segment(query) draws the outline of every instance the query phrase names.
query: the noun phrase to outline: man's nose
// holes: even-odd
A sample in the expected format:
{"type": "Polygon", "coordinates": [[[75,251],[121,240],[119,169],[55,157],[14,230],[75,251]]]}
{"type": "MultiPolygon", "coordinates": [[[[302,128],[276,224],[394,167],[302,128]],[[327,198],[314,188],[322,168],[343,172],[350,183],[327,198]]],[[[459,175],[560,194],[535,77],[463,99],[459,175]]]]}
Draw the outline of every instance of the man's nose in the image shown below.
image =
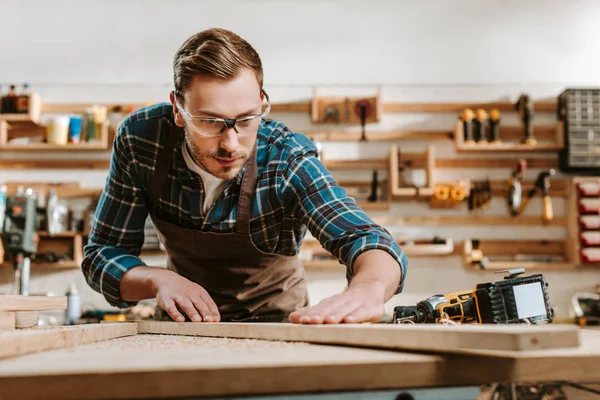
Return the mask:
{"type": "Polygon", "coordinates": [[[229,152],[234,152],[238,148],[239,144],[238,137],[235,129],[231,128],[227,128],[221,136],[220,147],[229,152]]]}

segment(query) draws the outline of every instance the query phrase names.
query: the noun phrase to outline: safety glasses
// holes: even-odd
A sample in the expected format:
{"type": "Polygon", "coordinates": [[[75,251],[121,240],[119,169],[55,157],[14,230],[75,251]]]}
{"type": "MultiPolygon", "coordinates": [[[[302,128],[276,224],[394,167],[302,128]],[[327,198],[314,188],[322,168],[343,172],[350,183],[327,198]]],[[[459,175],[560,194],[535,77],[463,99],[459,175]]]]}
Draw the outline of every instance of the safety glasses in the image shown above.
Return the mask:
{"type": "Polygon", "coordinates": [[[176,91],[173,92],[176,106],[178,110],[191,129],[198,134],[205,137],[217,137],[221,135],[228,129],[233,129],[239,136],[254,134],[256,131],[261,120],[267,117],[271,109],[271,105],[269,97],[265,91],[261,90],[264,95],[266,103],[266,110],[260,113],[231,119],[212,117],[203,117],[191,115],[179,102],[178,98],[180,94],[176,91]]]}

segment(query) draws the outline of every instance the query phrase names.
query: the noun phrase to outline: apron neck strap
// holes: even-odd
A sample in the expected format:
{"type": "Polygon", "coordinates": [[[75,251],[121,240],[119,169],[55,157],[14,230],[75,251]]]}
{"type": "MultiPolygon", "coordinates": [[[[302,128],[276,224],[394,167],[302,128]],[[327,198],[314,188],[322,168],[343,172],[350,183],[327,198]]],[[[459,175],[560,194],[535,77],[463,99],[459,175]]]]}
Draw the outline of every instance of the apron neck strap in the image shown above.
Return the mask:
{"type": "Polygon", "coordinates": [[[149,197],[150,213],[154,214],[161,194],[164,181],[172,164],[175,148],[183,135],[183,128],[178,127],[174,123],[169,131],[169,136],[165,145],[159,154],[155,169],[149,189],[149,197]]]}
{"type": "Polygon", "coordinates": [[[247,167],[243,174],[239,197],[236,221],[236,232],[242,234],[250,234],[250,222],[252,203],[253,198],[257,181],[257,164],[256,145],[251,153],[247,163],[247,167]]]}
{"type": "MultiPolygon", "coordinates": [[[[176,146],[183,135],[183,128],[173,125],[169,132],[169,137],[165,145],[159,154],[148,192],[148,198],[150,209],[150,213],[154,215],[159,201],[165,179],[171,166],[176,146]]],[[[256,145],[251,153],[244,173],[242,179],[239,197],[236,221],[236,232],[242,234],[250,234],[250,221],[252,202],[257,180],[257,174],[256,145]]]]}

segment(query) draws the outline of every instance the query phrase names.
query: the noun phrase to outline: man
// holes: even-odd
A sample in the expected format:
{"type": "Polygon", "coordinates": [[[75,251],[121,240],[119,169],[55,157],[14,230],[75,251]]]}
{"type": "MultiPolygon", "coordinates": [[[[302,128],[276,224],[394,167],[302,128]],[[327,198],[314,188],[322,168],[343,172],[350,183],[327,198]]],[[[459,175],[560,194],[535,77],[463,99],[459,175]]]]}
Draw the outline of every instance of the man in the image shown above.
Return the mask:
{"type": "Polygon", "coordinates": [[[384,312],[384,303],[402,288],[407,266],[406,257],[386,230],[374,224],[336,182],[318,159],[315,146],[302,134],[293,133],[281,122],[266,120],[271,103],[263,89],[262,61],[250,44],[230,31],[211,29],[192,36],[181,46],[174,58],[174,90],[168,103],[150,106],[137,111],[124,120],[115,139],[109,175],[97,209],[82,267],[88,283],[114,306],[128,307],[143,299],[155,298],[158,306],[174,321],[290,321],[294,323],[348,323],[380,320],[384,312]],[[304,271],[296,255],[307,229],[347,267],[348,288],[344,291],[309,308],[304,271]],[[168,253],[168,269],[148,266],[138,257],[144,240],[144,223],[149,214],[168,253]]]}

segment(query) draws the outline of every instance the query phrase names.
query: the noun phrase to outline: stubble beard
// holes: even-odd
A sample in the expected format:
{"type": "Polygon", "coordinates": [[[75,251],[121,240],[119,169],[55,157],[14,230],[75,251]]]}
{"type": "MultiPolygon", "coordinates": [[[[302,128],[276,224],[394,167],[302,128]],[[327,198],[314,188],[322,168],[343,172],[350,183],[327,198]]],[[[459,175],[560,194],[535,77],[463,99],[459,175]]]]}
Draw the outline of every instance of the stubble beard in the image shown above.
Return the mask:
{"type": "Polygon", "coordinates": [[[197,147],[192,139],[187,127],[184,129],[185,135],[185,140],[188,150],[189,155],[196,164],[205,171],[220,179],[227,180],[233,179],[241,169],[245,162],[240,166],[232,167],[228,167],[217,165],[216,168],[208,168],[208,161],[215,157],[228,158],[241,158],[244,160],[248,160],[248,154],[239,152],[235,152],[231,153],[221,148],[212,153],[204,152],[197,147]]]}

